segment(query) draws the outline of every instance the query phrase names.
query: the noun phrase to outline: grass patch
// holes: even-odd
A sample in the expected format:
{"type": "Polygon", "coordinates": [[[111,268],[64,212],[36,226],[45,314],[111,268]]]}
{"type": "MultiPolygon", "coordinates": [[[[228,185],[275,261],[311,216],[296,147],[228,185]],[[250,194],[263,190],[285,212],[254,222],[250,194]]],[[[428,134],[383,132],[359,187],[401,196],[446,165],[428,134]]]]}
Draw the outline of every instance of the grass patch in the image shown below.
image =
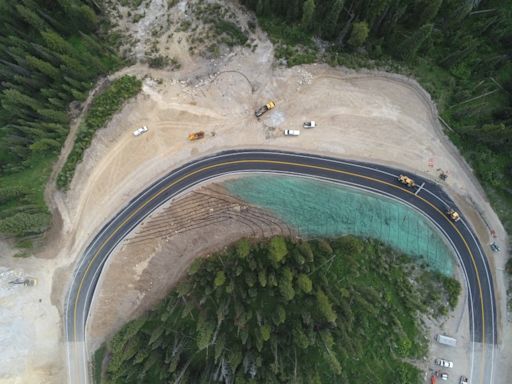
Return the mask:
{"type": "Polygon", "coordinates": [[[312,35],[308,33],[301,28],[295,25],[291,25],[275,18],[261,17],[258,20],[263,29],[267,32],[270,38],[273,43],[279,43],[289,45],[302,45],[312,47],[313,45],[312,35]]]}
{"type": "Polygon", "coordinates": [[[93,380],[94,384],[101,384],[102,382],[102,374],[103,362],[107,352],[107,348],[105,343],[94,353],[93,360],[93,368],[92,366],[93,374],[93,380]]]}
{"type": "Polygon", "coordinates": [[[77,165],[81,160],[85,151],[90,145],[97,130],[105,126],[112,117],[122,106],[126,101],[137,94],[140,90],[142,85],[141,81],[132,76],[125,76],[116,80],[93,101],[89,110],[84,120],[79,129],[73,148],[57,178],[57,186],[64,190],[68,188],[72,180],[77,165]]]}
{"type": "Polygon", "coordinates": [[[234,23],[226,20],[218,20],[215,25],[216,32],[220,35],[225,34],[228,38],[223,40],[228,46],[243,45],[247,42],[248,38],[246,34],[234,23]]]}

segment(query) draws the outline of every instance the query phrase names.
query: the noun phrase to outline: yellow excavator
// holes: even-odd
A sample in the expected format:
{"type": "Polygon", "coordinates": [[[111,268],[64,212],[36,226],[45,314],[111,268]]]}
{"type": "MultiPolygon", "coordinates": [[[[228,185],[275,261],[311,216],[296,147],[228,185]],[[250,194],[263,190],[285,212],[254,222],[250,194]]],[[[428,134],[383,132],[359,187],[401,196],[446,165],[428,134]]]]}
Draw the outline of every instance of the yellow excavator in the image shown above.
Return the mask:
{"type": "Polygon", "coordinates": [[[189,141],[193,141],[204,138],[205,134],[205,132],[203,131],[199,131],[197,132],[189,133],[188,138],[189,141]]]}
{"type": "Polygon", "coordinates": [[[414,187],[415,187],[416,184],[415,184],[414,180],[409,177],[404,175],[400,175],[398,179],[401,183],[411,188],[414,187]]]}
{"type": "Polygon", "coordinates": [[[269,101],[269,102],[255,111],[255,116],[258,118],[262,116],[263,114],[272,109],[275,107],[275,102],[273,101],[269,101]]]}
{"type": "Polygon", "coordinates": [[[460,220],[460,216],[459,213],[454,210],[450,208],[450,209],[447,210],[446,213],[450,219],[454,221],[454,222],[458,222],[460,220]]]}

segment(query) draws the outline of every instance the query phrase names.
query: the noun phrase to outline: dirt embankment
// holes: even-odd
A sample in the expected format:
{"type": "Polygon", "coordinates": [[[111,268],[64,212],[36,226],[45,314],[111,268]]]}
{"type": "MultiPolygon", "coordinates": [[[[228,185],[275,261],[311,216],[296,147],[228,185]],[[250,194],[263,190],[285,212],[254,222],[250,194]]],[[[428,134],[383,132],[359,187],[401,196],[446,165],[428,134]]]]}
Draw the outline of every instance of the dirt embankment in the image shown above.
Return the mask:
{"type": "Polygon", "coordinates": [[[197,189],[161,208],[141,224],[134,233],[126,239],[116,253],[116,257],[109,260],[108,267],[101,279],[99,293],[93,303],[93,313],[88,325],[88,339],[90,351],[94,351],[106,339],[110,337],[127,321],[150,309],[162,299],[182,276],[185,270],[198,255],[204,256],[221,249],[230,243],[242,237],[268,237],[279,234],[290,236],[296,234],[289,226],[264,211],[248,205],[226,193],[223,188],[214,183],[197,189]]]}

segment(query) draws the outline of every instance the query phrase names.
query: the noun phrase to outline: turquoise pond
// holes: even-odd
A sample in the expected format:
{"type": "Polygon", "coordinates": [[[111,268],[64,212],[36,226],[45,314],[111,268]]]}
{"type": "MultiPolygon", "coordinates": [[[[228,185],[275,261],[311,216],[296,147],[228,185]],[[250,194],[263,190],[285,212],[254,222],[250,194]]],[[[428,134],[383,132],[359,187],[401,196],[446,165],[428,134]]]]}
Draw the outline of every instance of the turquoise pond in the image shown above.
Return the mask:
{"type": "Polygon", "coordinates": [[[377,239],[426,263],[432,268],[446,275],[452,275],[454,261],[451,250],[441,236],[427,219],[411,208],[388,198],[336,184],[298,177],[278,175],[252,175],[226,181],[222,184],[228,191],[251,204],[270,211],[273,215],[290,225],[303,237],[331,237],[348,234],[377,239]]]}

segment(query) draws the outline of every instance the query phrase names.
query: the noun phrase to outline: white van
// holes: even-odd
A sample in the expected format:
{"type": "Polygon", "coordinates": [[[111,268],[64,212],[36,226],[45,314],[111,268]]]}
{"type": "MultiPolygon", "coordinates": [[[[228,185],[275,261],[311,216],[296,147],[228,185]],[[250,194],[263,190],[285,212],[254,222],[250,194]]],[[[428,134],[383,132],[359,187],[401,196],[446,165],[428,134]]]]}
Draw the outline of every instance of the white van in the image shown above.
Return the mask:
{"type": "Polygon", "coordinates": [[[300,135],[300,131],[298,130],[290,130],[288,129],[284,131],[284,135],[287,136],[298,136],[300,135]]]}

